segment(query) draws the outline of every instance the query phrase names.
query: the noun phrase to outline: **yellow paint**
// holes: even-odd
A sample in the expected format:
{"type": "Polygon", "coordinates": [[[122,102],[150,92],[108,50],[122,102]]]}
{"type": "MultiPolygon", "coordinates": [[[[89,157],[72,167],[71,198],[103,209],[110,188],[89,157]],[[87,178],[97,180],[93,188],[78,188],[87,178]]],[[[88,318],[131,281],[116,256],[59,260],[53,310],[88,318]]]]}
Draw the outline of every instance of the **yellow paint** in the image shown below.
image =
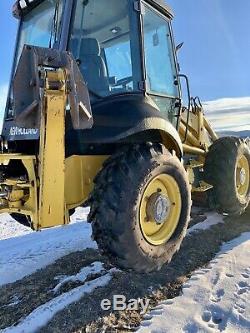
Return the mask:
{"type": "Polygon", "coordinates": [[[201,181],[200,180],[199,185],[198,187],[194,187],[193,185],[192,189],[192,192],[205,192],[213,188],[213,186],[204,181],[201,181]]]}
{"type": "Polygon", "coordinates": [[[193,146],[185,144],[183,144],[183,150],[185,154],[188,154],[202,156],[206,156],[206,152],[203,150],[199,148],[197,148],[193,146]]]}
{"type": "Polygon", "coordinates": [[[37,157],[18,154],[0,154],[0,164],[4,165],[8,165],[11,160],[19,160],[24,166],[27,172],[28,180],[11,179],[7,179],[0,185],[4,190],[4,186],[8,186],[8,195],[0,199],[0,212],[18,213],[30,216],[35,230],[61,225],[69,222],[69,218],[68,209],[75,208],[84,202],[88,197],[93,187],[93,179],[101,168],[104,161],[109,156],[71,156],[65,160],[65,113],[67,97],[66,85],[67,73],[60,69],[55,71],[45,70],[43,73],[45,80],[44,94],[41,107],[40,142],[39,154],[37,157]]]}
{"type": "MultiPolygon", "coordinates": [[[[38,192],[39,182],[38,177],[36,174],[36,169],[37,164],[36,159],[23,159],[23,156],[22,158],[22,162],[27,171],[28,175],[28,184],[27,184],[29,191],[29,195],[27,199],[24,204],[24,208],[27,212],[28,209],[29,214],[24,214],[26,215],[30,215],[32,220],[34,229],[38,230],[39,223],[38,218],[38,192]]],[[[25,189],[26,185],[24,185],[25,189]]]]}
{"type": "Polygon", "coordinates": [[[165,243],[170,239],[177,227],[181,213],[182,203],[180,190],[178,184],[172,176],[165,174],[161,174],[150,181],[145,190],[141,199],[139,215],[139,219],[142,232],[145,238],[150,244],[157,245],[161,245],[165,243]],[[170,203],[170,208],[169,213],[165,221],[161,224],[157,224],[154,220],[150,220],[150,219],[147,213],[147,204],[150,197],[156,193],[160,193],[166,197],[167,197],[170,203]]]}
{"type": "Polygon", "coordinates": [[[181,116],[181,120],[179,128],[179,133],[181,138],[185,145],[184,152],[188,154],[196,154],[201,155],[201,149],[205,155],[212,143],[218,139],[217,135],[212,129],[210,124],[204,116],[202,107],[197,107],[191,109],[189,116],[189,123],[187,124],[188,113],[186,109],[181,116]],[[187,126],[188,128],[187,137],[185,142],[184,142],[187,126]],[[194,149],[200,149],[198,150],[194,149]]]}
{"type": "Polygon", "coordinates": [[[202,165],[196,166],[188,164],[187,163],[186,168],[190,183],[192,186],[192,192],[205,192],[211,189],[213,186],[209,184],[202,180],[199,182],[199,186],[194,186],[195,178],[195,174],[193,168],[197,167],[201,167],[204,165],[206,156],[210,147],[218,138],[207,119],[204,117],[204,113],[201,107],[196,106],[191,109],[189,116],[189,121],[187,125],[188,111],[186,110],[182,113],[181,118],[179,129],[179,133],[183,143],[183,148],[184,154],[189,155],[194,155],[198,159],[197,163],[202,165]],[[186,137],[186,129],[188,129],[187,133],[186,137]]]}
{"type": "MultiPolygon", "coordinates": [[[[27,182],[16,179],[6,179],[0,187],[8,186],[11,190],[7,198],[0,198],[0,212],[19,213],[30,216],[35,230],[69,223],[68,210],[81,205],[88,197],[93,188],[93,180],[108,156],[71,156],[65,160],[65,113],[67,98],[66,84],[67,74],[63,69],[53,70],[44,70],[45,85],[41,108],[40,145],[38,157],[18,154],[0,154],[0,164],[8,165],[11,160],[19,160],[27,170],[28,178],[27,182]]],[[[178,185],[170,175],[160,175],[151,181],[145,191],[140,206],[140,223],[144,236],[151,244],[158,245],[165,243],[169,240],[177,227],[180,215],[182,202],[178,185]],[[169,215],[165,222],[161,224],[147,220],[147,201],[150,196],[160,190],[171,201],[171,207],[169,215]]],[[[190,112],[190,122],[188,126],[187,140],[183,146],[185,153],[197,155],[202,159],[206,154],[210,145],[217,137],[204,117],[202,109],[198,108],[190,112]]],[[[237,174],[237,188],[239,195],[243,196],[248,193],[249,185],[249,167],[243,157],[238,161],[237,174]],[[246,180],[242,183],[240,175],[242,168],[246,170],[246,180]]],[[[164,143],[168,149],[178,151],[168,136],[161,132],[164,143]]],[[[187,124],[185,121],[187,114],[183,112],[179,132],[183,140],[187,124]]],[[[207,190],[211,185],[201,182],[200,186],[192,191],[200,191],[207,190]]],[[[190,182],[194,183],[194,175],[191,167],[189,174],[190,182]]]]}
{"type": "Polygon", "coordinates": [[[68,209],[76,207],[83,203],[88,197],[93,188],[93,181],[95,177],[102,167],[103,163],[109,156],[72,156],[66,159],[65,184],[65,188],[66,204],[68,209]]]}
{"type": "Polygon", "coordinates": [[[248,195],[249,191],[250,183],[250,169],[249,162],[246,156],[245,155],[241,155],[243,156],[240,156],[237,162],[236,171],[236,181],[237,191],[239,196],[244,198],[248,195]]]}
{"type": "Polygon", "coordinates": [[[18,202],[22,200],[20,199],[23,199],[25,195],[24,194],[24,190],[18,189],[17,188],[13,190],[9,195],[9,201],[12,202],[18,202]]]}
{"type": "Polygon", "coordinates": [[[1,206],[0,212],[18,213],[31,216],[32,220],[34,224],[34,228],[37,229],[38,220],[37,213],[37,204],[38,200],[37,195],[37,187],[38,187],[36,174],[35,173],[36,158],[33,156],[17,154],[0,154],[0,164],[8,166],[11,160],[19,160],[24,166],[26,170],[28,177],[27,181],[11,178],[13,179],[7,179],[2,183],[0,183],[0,187],[8,186],[9,191],[10,190],[9,194],[7,198],[3,198],[0,202],[1,206]]]}
{"type": "Polygon", "coordinates": [[[60,187],[62,183],[49,182],[58,176],[58,169],[54,167],[53,163],[55,160],[54,158],[55,150],[50,163],[53,167],[44,170],[49,173],[47,179],[49,183],[49,190],[53,193],[48,193],[45,188],[42,192],[43,197],[38,195],[42,191],[38,191],[39,185],[39,175],[36,170],[38,170],[35,157],[33,156],[0,154],[0,164],[8,165],[11,160],[19,160],[24,166],[28,175],[28,181],[21,181],[17,179],[6,179],[0,186],[8,185],[12,190],[7,199],[0,199],[0,212],[18,213],[30,216],[35,230],[37,230],[57,225],[64,224],[65,220],[69,222],[68,209],[76,208],[84,202],[88,197],[93,188],[93,181],[96,175],[102,167],[103,163],[109,156],[104,155],[96,156],[71,156],[65,160],[65,177],[61,178],[65,181],[65,197],[59,196],[62,204],[59,208],[63,209],[63,216],[61,220],[52,220],[51,215],[47,216],[41,216],[43,219],[39,221],[39,207],[46,202],[50,205],[54,207],[54,203],[58,203],[58,197],[53,184],[60,187]]]}
{"type": "Polygon", "coordinates": [[[58,70],[56,71],[46,71],[46,85],[45,94],[43,102],[45,106],[42,111],[41,124],[40,143],[39,162],[40,160],[39,170],[40,180],[39,203],[39,228],[46,228],[63,224],[69,222],[65,220],[65,185],[64,181],[65,173],[65,119],[66,99],[67,97],[65,84],[66,80],[66,73],[62,70],[58,70]],[[51,90],[50,87],[50,82],[57,82],[59,88],[51,90]]]}

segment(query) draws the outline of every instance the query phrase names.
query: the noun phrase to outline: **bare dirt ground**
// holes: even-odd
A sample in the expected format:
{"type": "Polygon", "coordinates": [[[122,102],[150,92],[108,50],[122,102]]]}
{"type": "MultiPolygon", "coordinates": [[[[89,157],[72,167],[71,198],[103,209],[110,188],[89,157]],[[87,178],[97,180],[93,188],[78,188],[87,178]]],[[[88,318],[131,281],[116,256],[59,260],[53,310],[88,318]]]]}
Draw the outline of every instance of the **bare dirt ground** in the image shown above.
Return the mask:
{"type": "MultiPolygon", "coordinates": [[[[161,300],[175,297],[180,294],[183,284],[197,268],[205,267],[219,250],[222,243],[238,236],[242,233],[250,230],[250,208],[244,215],[238,218],[225,218],[225,223],[217,224],[206,230],[201,230],[186,237],[180,251],[169,265],[165,266],[158,272],[147,274],[139,274],[129,271],[118,271],[114,274],[112,279],[106,286],[96,289],[60,312],[40,331],[44,333],[53,332],[76,332],[128,332],[135,331],[140,324],[142,317],[138,311],[125,311],[119,312],[103,311],[100,304],[103,299],[112,299],[114,294],[119,295],[124,295],[129,299],[150,298],[150,309],[154,308],[161,300]]],[[[84,267],[98,261],[104,263],[104,267],[108,270],[110,266],[105,257],[102,257],[98,251],[91,249],[81,252],[73,253],[57,261],[53,264],[19,281],[0,288],[0,330],[16,324],[39,306],[56,297],[52,291],[57,284],[56,277],[62,275],[75,275],[84,267]]],[[[194,212],[191,226],[206,219],[206,212],[204,208],[194,212]]],[[[69,282],[60,289],[60,294],[79,286],[81,282],[69,282]]],[[[92,281],[101,275],[93,275],[87,278],[92,281]]]]}

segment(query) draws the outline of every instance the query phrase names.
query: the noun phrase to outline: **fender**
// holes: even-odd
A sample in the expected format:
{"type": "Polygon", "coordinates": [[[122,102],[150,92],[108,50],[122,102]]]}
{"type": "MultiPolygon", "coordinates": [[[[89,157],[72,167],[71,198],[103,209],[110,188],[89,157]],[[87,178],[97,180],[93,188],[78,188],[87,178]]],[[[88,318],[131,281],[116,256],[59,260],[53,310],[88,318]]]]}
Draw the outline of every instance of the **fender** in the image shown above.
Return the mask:
{"type": "MultiPolygon", "coordinates": [[[[140,94],[125,94],[123,95],[113,96],[92,104],[92,109],[94,121],[94,125],[92,129],[82,130],[74,130],[70,125],[72,121],[65,121],[68,126],[66,130],[66,145],[67,155],[88,154],[93,154],[94,150],[93,147],[102,146],[104,150],[98,150],[97,154],[107,154],[111,151],[105,151],[105,147],[111,147],[111,144],[132,143],[139,143],[149,141],[162,142],[170,150],[175,150],[178,157],[181,158],[183,154],[182,142],[176,129],[162,112],[161,113],[151,98],[140,94]]],[[[172,108],[175,101],[169,98],[169,107],[172,108]]]]}

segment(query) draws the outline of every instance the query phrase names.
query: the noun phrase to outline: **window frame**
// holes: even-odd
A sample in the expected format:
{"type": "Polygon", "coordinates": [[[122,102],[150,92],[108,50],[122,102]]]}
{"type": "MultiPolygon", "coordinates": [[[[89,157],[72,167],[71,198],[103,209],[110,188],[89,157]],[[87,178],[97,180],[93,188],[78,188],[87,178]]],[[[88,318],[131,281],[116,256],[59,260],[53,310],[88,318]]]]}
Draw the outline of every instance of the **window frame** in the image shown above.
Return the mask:
{"type": "Polygon", "coordinates": [[[181,100],[181,93],[178,74],[179,73],[177,56],[175,50],[175,44],[173,35],[173,31],[171,21],[171,17],[167,17],[157,9],[155,8],[147,2],[142,0],[140,0],[142,10],[141,11],[140,19],[141,39],[141,52],[143,60],[143,73],[145,85],[145,92],[150,96],[162,97],[169,98],[177,100],[181,100]],[[177,79],[178,83],[176,86],[177,93],[176,96],[171,96],[173,95],[166,94],[159,92],[152,92],[149,88],[148,90],[147,79],[147,72],[146,57],[145,53],[144,34],[144,19],[143,6],[144,6],[153,12],[158,16],[160,17],[167,23],[169,27],[170,37],[170,42],[172,47],[173,53],[173,63],[176,75],[176,81],[177,79]]]}
{"type": "MultiPolygon", "coordinates": [[[[132,68],[132,72],[135,72],[137,74],[137,78],[138,86],[134,88],[134,90],[130,92],[117,93],[104,97],[102,97],[103,99],[110,98],[114,96],[128,94],[145,94],[144,79],[144,55],[143,51],[141,47],[142,42],[141,39],[143,39],[141,33],[141,21],[139,17],[138,18],[138,13],[135,9],[135,0],[127,0],[128,4],[129,15],[130,35],[131,56],[132,68]],[[135,37],[137,36],[133,34],[134,28],[138,32],[139,38],[135,37]],[[135,67],[138,70],[134,70],[135,67]]],[[[69,49],[71,33],[73,29],[77,6],[77,0],[65,0],[67,1],[72,2],[71,9],[70,19],[68,21],[68,29],[67,38],[64,42],[64,49],[70,51],[69,49]]],[[[96,101],[92,99],[91,103],[93,104],[99,100],[97,99],[96,101]]]]}
{"type": "MultiPolygon", "coordinates": [[[[13,58],[10,75],[9,85],[8,86],[8,90],[4,112],[4,121],[9,121],[14,119],[15,115],[16,114],[10,115],[10,104],[11,92],[12,84],[18,63],[17,62],[18,58],[18,54],[20,43],[20,39],[22,31],[23,20],[25,16],[29,13],[29,11],[23,16],[18,19],[17,31],[15,39],[13,58]]],[[[61,0],[62,4],[62,19],[59,36],[59,40],[53,46],[53,48],[63,51],[66,49],[65,45],[65,35],[69,27],[69,23],[71,18],[71,14],[72,6],[74,0],[61,0]]],[[[31,11],[42,3],[40,2],[33,7],[32,7],[31,11]]]]}

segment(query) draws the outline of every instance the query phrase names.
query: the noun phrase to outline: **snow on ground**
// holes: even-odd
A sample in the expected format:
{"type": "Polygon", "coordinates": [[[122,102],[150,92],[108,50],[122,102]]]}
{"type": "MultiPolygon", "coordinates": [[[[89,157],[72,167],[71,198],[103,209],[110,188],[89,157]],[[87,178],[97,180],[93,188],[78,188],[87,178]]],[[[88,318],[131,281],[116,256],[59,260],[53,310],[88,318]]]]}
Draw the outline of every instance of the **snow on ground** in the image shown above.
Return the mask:
{"type": "Polygon", "coordinates": [[[192,233],[197,232],[201,230],[206,230],[213,226],[214,225],[221,223],[225,223],[224,222],[223,216],[215,212],[210,212],[205,215],[207,215],[207,219],[204,221],[196,224],[189,228],[187,232],[187,235],[191,235],[192,233]]]}
{"type": "Polygon", "coordinates": [[[159,305],[146,316],[138,332],[141,333],[161,333],[165,332],[172,333],[178,332],[189,333],[218,332],[237,333],[237,332],[244,333],[250,332],[250,232],[243,234],[239,237],[223,245],[219,253],[206,269],[197,270],[183,287],[183,294],[175,299],[165,301],[159,305]]]}
{"type": "MultiPolygon", "coordinates": [[[[189,281],[183,287],[183,295],[172,300],[168,300],[159,305],[145,317],[139,332],[144,333],[179,332],[192,333],[225,331],[230,333],[249,332],[250,324],[250,290],[249,286],[250,280],[250,265],[248,259],[250,255],[250,233],[245,233],[240,237],[224,245],[220,252],[207,269],[201,269],[195,272],[189,281]]],[[[0,218],[0,286],[7,283],[11,283],[24,277],[50,264],[56,260],[72,252],[81,251],[87,248],[96,248],[96,243],[91,240],[91,226],[85,222],[88,211],[83,209],[78,209],[72,219],[72,224],[65,226],[42,231],[37,233],[14,222],[9,215],[3,214],[0,218]]],[[[62,286],[72,281],[81,283],[81,286],[75,288],[54,298],[36,309],[20,322],[17,326],[8,328],[2,331],[9,333],[33,332],[42,327],[58,312],[87,294],[92,292],[95,288],[104,286],[109,283],[115,270],[106,271],[101,262],[94,262],[89,266],[85,267],[77,274],[73,276],[58,276],[58,283],[53,291],[56,297],[62,286]],[[94,280],[88,281],[88,277],[94,274],[102,275],[94,280]]],[[[209,212],[206,220],[193,226],[189,229],[188,234],[208,229],[214,224],[223,223],[223,217],[213,212],[209,212]]]]}
{"type": "MultiPolygon", "coordinates": [[[[80,300],[83,296],[92,292],[99,287],[103,287],[109,283],[112,278],[112,273],[116,271],[115,269],[111,269],[101,276],[84,284],[65,293],[38,307],[18,324],[18,325],[7,328],[1,331],[3,333],[32,333],[37,331],[43,327],[60,311],[71,304],[80,300]]],[[[84,267],[86,278],[93,273],[93,265],[84,267]]],[[[94,268],[95,273],[102,273],[103,269],[102,265],[96,264],[94,268]]],[[[77,280],[79,276],[75,278],[77,280]]]]}
{"type": "MultiPolygon", "coordinates": [[[[83,250],[87,248],[97,248],[96,243],[91,240],[91,226],[86,223],[88,209],[76,209],[76,213],[72,217],[72,223],[69,225],[50,229],[39,232],[34,232],[16,222],[7,214],[0,215],[0,286],[8,283],[12,283],[52,263],[58,259],[70,253],[83,250]]],[[[195,231],[209,229],[212,225],[224,222],[222,216],[215,213],[207,213],[207,220],[196,225],[190,228],[188,232],[190,234],[195,231]]]]}
{"type": "Polygon", "coordinates": [[[14,282],[52,263],[58,259],[70,253],[83,250],[87,248],[97,248],[96,243],[91,240],[91,226],[85,222],[88,211],[85,209],[78,209],[72,218],[72,224],[66,226],[53,228],[39,232],[33,232],[12,220],[7,214],[3,214],[0,218],[0,285],[14,282]]]}
{"type": "Polygon", "coordinates": [[[21,225],[12,218],[11,217],[10,215],[5,213],[0,216],[0,240],[8,239],[9,238],[16,237],[31,233],[33,231],[29,228],[21,225]]]}
{"type": "Polygon", "coordinates": [[[59,282],[53,290],[54,293],[58,293],[62,287],[63,286],[67,283],[72,282],[79,282],[84,283],[87,279],[90,274],[94,274],[101,273],[105,270],[103,266],[103,263],[99,262],[94,262],[89,266],[82,268],[80,272],[78,274],[71,276],[66,276],[60,277],[59,282]]]}

